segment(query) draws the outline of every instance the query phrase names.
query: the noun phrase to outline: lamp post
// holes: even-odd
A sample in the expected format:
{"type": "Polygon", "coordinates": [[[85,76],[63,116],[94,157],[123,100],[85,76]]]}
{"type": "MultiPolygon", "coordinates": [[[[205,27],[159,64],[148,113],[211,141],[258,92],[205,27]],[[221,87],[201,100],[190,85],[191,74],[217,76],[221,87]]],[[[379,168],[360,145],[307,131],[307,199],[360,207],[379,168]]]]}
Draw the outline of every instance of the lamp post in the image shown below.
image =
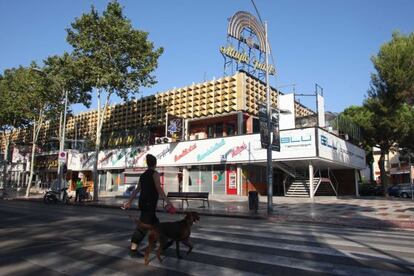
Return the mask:
{"type": "Polygon", "coordinates": [[[272,155],[271,122],[271,99],[269,81],[269,59],[268,55],[269,51],[268,38],[267,26],[267,22],[265,20],[265,51],[266,73],[266,87],[267,109],[267,123],[268,135],[269,139],[267,147],[267,211],[270,215],[273,211],[273,176],[272,155]]]}
{"type": "MultiPolygon", "coordinates": [[[[65,138],[66,120],[67,111],[68,97],[68,92],[65,88],[64,91],[65,96],[64,101],[64,105],[63,120],[63,124],[61,128],[61,134],[59,148],[59,154],[64,151],[65,138]]],[[[63,182],[64,184],[63,167],[61,166],[61,162],[58,162],[58,187],[60,191],[62,184],[63,182]]]]}

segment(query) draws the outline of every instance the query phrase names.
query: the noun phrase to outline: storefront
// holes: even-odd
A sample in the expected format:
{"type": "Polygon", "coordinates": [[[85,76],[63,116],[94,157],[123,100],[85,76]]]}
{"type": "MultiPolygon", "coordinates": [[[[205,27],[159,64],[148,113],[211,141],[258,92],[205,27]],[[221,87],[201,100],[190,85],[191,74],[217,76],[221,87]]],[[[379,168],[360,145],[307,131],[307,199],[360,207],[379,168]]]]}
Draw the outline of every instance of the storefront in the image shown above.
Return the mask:
{"type": "MultiPolygon", "coordinates": [[[[195,192],[208,192],[212,195],[247,195],[249,191],[257,191],[261,194],[266,194],[266,150],[261,148],[260,134],[243,135],[152,145],[153,146],[118,149],[101,151],[98,158],[99,182],[100,191],[108,191],[123,193],[129,186],[137,184],[139,177],[146,168],[145,155],[151,154],[157,157],[157,168],[160,173],[162,186],[165,192],[179,191],[182,184],[182,191],[195,192]]],[[[346,182],[337,181],[335,191],[344,194],[355,194],[355,170],[365,168],[365,154],[363,150],[340,138],[320,128],[300,128],[280,131],[281,152],[273,151],[274,183],[274,194],[282,195],[286,193],[286,187],[281,184],[289,173],[288,168],[293,169],[297,172],[303,170],[306,177],[315,177],[327,178],[323,175],[337,173],[337,178],[347,179],[346,182]]],[[[92,153],[76,154],[69,153],[69,170],[92,171],[92,153]]]]}

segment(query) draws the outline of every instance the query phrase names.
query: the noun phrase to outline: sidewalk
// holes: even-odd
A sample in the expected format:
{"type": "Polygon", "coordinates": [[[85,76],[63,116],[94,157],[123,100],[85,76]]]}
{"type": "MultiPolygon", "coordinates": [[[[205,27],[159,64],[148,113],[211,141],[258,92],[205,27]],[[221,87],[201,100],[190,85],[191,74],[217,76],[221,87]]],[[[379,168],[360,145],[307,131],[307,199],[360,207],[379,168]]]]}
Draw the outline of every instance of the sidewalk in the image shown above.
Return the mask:
{"type": "MultiPolygon", "coordinates": [[[[358,198],[350,197],[339,198],[333,197],[317,197],[313,199],[303,198],[273,197],[273,214],[267,215],[267,197],[259,197],[259,208],[257,212],[249,210],[248,201],[248,197],[236,196],[230,199],[216,196],[210,196],[210,207],[202,208],[202,202],[197,200],[189,201],[190,206],[188,209],[184,204],[184,209],[181,208],[181,201],[173,201],[178,213],[182,213],[188,211],[196,211],[203,215],[246,218],[257,219],[266,219],[272,222],[277,222],[282,221],[321,223],[356,227],[382,229],[395,229],[414,230],[414,200],[408,199],[392,198],[388,199],[377,197],[358,198]]],[[[119,208],[128,199],[120,197],[101,197],[99,202],[88,202],[82,203],[82,205],[111,208],[119,208]]],[[[43,194],[38,194],[26,199],[22,196],[16,196],[11,200],[25,200],[41,201],[43,194]]],[[[133,209],[137,209],[137,200],[134,200],[133,209]]],[[[163,212],[164,210],[160,203],[158,211],[163,212]]]]}

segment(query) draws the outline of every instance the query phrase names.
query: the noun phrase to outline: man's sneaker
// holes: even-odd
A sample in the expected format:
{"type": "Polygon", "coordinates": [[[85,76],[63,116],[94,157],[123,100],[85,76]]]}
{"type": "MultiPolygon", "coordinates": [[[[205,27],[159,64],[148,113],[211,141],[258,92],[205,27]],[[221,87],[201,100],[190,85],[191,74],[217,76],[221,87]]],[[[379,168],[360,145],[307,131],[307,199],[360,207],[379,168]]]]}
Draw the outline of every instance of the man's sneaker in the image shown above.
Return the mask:
{"type": "Polygon", "coordinates": [[[144,254],[143,254],[137,250],[131,250],[130,248],[129,255],[132,258],[140,258],[144,257],[144,254]]]}

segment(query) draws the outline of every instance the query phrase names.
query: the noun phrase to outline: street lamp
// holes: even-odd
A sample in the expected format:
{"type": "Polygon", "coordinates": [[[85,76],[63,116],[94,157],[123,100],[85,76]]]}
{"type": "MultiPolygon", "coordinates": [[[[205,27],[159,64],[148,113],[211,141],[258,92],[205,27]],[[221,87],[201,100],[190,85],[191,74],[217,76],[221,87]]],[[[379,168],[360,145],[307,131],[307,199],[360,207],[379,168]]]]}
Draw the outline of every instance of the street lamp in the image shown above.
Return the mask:
{"type": "MultiPolygon", "coordinates": [[[[270,97],[269,74],[269,59],[268,55],[269,53],[268,34],[267,27],[267,23],[265,20],[265,50],[266,72],[266,86],[267,108],[267,127],[269,136],[269,141],[267,147],[267,210],[269,214],[273,213],[273,176],[272,155],[272,148],[271,129],[271,102],[270,97]]],[[[276,100],[279,102],[279,99],[276,100]]]]}

